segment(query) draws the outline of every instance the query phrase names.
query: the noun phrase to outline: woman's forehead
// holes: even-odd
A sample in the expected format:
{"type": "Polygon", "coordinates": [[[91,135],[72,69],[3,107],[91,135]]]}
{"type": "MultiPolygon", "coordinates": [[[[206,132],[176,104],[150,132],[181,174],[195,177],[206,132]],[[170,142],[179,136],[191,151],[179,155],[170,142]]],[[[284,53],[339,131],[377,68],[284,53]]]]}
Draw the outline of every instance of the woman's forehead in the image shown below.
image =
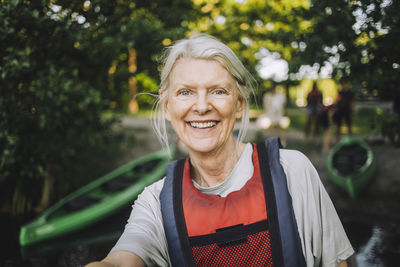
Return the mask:
{"type": "Polygon", "coordinates": [[[178,83],[179,84],[183,83],[187,84],[194,83],[207,83],[223,85],[230,85],[234,84],[235,80],[229,71],[219,62],[215,60],[206,59],[186,58],[182,58],[177,60],[172,69],[169,77],[170,83],[174,84],[178,83]]]}

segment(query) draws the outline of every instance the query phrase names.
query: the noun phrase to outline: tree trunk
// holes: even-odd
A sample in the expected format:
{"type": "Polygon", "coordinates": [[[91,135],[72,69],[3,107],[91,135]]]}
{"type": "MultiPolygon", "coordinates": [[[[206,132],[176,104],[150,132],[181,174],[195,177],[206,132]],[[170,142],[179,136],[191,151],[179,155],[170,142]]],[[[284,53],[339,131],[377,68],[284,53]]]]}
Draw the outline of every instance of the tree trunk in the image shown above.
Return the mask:
{"type": "Polygon", "coordinates": [[[139,108],[136,98],[137,88],[136,79],[134,75],[135,72],[136,74],[137,69],[136,54],[136,50],[132,48],[128,48],[129,53],[129,57],[128,62],[129,67],[128,69],[132,76],[130,76],[128,82],[130,90],[130,100],[129,105],[128,107],[131,114],[134,114],[138,112],[139,108]]]}
{"type": "Polygon", "coordinates": [[[35,212],[38,213],[39,213],[43,211],[49,207],[50,205],[51,195],[52,189],[53,191],[54,178],[52,174],[51,169],[49,166],[47,169],[47,174],[44,179],[42,191],[41,199],[37,206],[36,205],[35,212]]]}

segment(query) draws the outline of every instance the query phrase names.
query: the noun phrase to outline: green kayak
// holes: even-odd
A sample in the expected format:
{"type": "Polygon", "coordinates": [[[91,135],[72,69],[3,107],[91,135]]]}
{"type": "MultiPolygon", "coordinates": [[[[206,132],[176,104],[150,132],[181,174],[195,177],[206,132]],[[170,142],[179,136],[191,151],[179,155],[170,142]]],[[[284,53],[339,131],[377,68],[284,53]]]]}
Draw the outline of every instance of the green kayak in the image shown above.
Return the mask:
{"type": "MultiPolygon", "coordinates": [[[[103,176],[63,198],[53,206],[46,210],[37,218],[20,229],[20,245],[24,246],[57,237],[79,230],[92,224],[114,213],[125,206],[133,204],[133,202],[142,191],[147,186],[162,178],[165,174],[165,166],[170,161],[170,157],[166,151],[159,151],[134,160],[103,176]]],[[[173,148],[171,152],[173,154],[175,149],[173,148]]]]}
{"type": "Polygon", "coordinates": [[[374,175],[376,165],[374,155],[370,147],[362,140],[349,135],[347,135],[340,140],[333,148],[328,157],[327,162],[329,177],[335,184],[347,192],[351,198],[355,198],[366,186],[373,177],[374,175]]]}

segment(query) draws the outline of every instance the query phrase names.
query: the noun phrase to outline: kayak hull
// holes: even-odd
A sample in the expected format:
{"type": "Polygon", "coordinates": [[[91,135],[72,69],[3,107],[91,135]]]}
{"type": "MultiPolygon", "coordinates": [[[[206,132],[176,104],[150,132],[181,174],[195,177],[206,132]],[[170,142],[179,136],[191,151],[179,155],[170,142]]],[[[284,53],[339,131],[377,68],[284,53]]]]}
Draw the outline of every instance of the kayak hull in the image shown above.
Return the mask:
{"type": "MultiPolygon", "coordinates": [[[[375,158],[373,153],[370,147],[362,140],[354,137],[350,135],[347,135],[340,140],[340,142],[335,145],[332,150],[328,156],[327,162],[328,172],[330,180],[340,188],[347,192],[351,198],[356,198],[366,187],[374,176],[376,165],[375,158]],[[354,147],[364,154],[365,152],[365,158],[363,163],[360,167],[353,171],[349,173],[338,170],[341,169],[336,165],[335,167],[335,157],[342,151],[350,147],[354,147]]],[[[352,160],[352,158],[348,158],[348,161],[352,160]]],[[[345,164],[349,164],[349,162],[344,162],[345,164]]],[[[357,154],[353,156],[358,156],[357,154]]]]}
{"type": "Polygon", "coordinates": [[[84,228],[113,214],[122,208],[132,204],[138,195],[142,192],[144,188],[165,176],[165,167],[170,159],[167,151],[159,151],[135,160],[134,160],[103,176],[63,198],[31,222],[21,227],[19,239],[21,247],[61,236],[84,228]]]}

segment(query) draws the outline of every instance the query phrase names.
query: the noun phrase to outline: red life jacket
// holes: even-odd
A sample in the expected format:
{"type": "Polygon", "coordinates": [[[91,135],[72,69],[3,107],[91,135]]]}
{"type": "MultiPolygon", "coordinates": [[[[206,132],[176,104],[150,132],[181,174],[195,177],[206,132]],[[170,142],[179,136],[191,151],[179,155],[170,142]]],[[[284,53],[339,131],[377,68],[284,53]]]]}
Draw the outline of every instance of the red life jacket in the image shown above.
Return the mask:
{"type": "Polygon", "coordinates": [[[272,138],[256,146],[253,153],[254,175],[244,186],[241,190],[232,192],[225,197],[203,194],[193,186],[190,176],[190,165],[188,160],[174,161],[166,166],[166,177],[160,197],[164,229],[167,238],[169,255],[173,266],[266,266],[289,267],[302,267],[306,266],[299,235],[284,171],[279,161],[279,139],[272,138]]]}
{"type": "Polygon", "coordinates": [[[253,176],[244,186],[241,190],[232,192],[225,197],[220,197],[216,195],[211,195],[203,193],[194,187],[190,175],[190,164],[189,159],[186,160],[183,172],[182,194],[183,208],[186,226],[194,260],[196,266],[272,266],[272,258],[270,237],[267,220],[267,213],[262,180],[258,163],[258,156],[256,147],[254,146],[253,158],[254,166],[254,172],[253,176]]]}

